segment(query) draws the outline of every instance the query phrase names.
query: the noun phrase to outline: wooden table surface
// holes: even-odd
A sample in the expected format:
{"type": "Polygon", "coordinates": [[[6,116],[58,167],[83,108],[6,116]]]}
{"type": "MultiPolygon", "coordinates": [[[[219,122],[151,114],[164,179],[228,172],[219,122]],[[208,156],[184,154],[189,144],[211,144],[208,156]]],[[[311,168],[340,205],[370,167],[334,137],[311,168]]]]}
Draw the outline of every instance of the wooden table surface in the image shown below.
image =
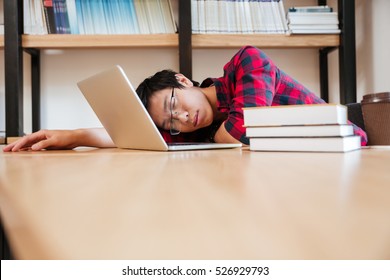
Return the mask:
{"type": "Polygon", "coordinates": [[[6,153],[0,152],[0,212],[3,224],[15,257],[21,259],[390,259],[390,149],[367,149],[346,153],[290,153],[252,152],[244,149],[174,152],[158,152],[86,148],[78,150],[6,153]]]}

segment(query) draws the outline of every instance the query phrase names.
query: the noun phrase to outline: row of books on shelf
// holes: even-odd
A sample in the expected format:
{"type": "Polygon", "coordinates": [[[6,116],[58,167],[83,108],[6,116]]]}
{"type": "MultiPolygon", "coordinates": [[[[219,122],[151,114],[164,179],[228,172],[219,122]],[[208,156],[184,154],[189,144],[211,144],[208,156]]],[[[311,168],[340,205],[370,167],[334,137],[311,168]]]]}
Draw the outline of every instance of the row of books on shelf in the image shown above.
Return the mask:
{"type": "Polygon", "coordinates": [[[267,34],[334,34],[340,33],[338,25],[338,15],[330,6],[309,6],[293,7],[289,8],[286,15],[283,0],[213,0],[192,0],[192,32],[195,34],[220,33],[243,33],[254,34],[258,33],[267,34]]]}
{"type": "Polygon", "coordinates": [[[215,33],[250,33],[285,34],[288,30],[284,5],[282,0],[260,0],[256,1],[248,0],[191,0],[192,20],[192,31],[194,34],[215,33]]]}
{"type": "Polygon", "coordinates": [[[333,12],[332,8],[328,6],[307,6],[303,7],[292,7],[288,10],[287,17],[289,32],[293,34],[336,34],[340,33],[339,25],[338,16],[337,12],[333,12]]]}
{"type": "MultiPolygon", "coordinates": [[[[170,0],[24,0],[24,33],[33,35],[56,34],[143,34],[176,33],[177,28],[170,0]]],[[[219,33],[260,34],[332,34],[339,33],[337,13],[327,6],[316,6],[290,7],[286,15],[283,0],[191,0],[191,9],[192,33],[197,34],[219,33]]]]}
{"type": "Polygon", "coordinates": [[[307,105],[269,106],[262,107],[244,108],[244,124],[246,127],[246,135],[250,141],[250,150],[255,151],[280,151],[303,152],[346,152],[360,149],[361,145],[360,136],[354,135],[352,124],[349,123],[347,117],[347,106],[336,104],[313,104],[307,105]]]}
{"type": "Polygon", "coordinates": [[[175,33],[177,30],[170,0],[149,0],[145,1],[139,0],[24,0],[24,33],[37,35],[52,34],[148,34],[175,33]]]}

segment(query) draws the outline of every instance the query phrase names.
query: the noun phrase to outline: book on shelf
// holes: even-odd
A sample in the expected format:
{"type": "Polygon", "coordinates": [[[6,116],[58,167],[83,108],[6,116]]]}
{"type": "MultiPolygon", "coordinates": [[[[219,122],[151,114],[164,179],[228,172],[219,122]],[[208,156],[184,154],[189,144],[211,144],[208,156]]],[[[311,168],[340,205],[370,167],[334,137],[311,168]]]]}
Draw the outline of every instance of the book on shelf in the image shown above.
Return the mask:
{"type": "Polygon", "coordinates": [[[24,11],[28,11],[24,13],[24,32],[28,34],[36,34],[38,35],[47,34],[47,30],[45,24],[45,18],[43,10],[42,0],[24,0],[24,11]]]}
{"type": "Polygon", "coordinates": [[[294,30],[338,30],[338,25],[336,24],[313,24],[309,25],[305,24],[289,24],[290,28],[294,30]]]}
{"type": "Polygon", "coordinates": [[[347,124],[347,107],[339,104],[303,104],[301,105],[291,105],[271,106],[251,107],[243,108],[244,120],[244,126],[271,126],[294,125],[313,125],[336,124],[347,124]]]}
{"type": "Polygon", "coordinates": [[[359,150],[361,147],[360,137],[353,135],[354,136],[338,137],[309,137],[271,138],[250,138],[250,150],[255,151],[272,151],[295,152],[347,152],[355,150],[359,150]]]}
{"type": "Polygon", "coordinates": [[[338,26],[337,24],[289,24],[290,32],[293,34],[339,34],[341,31],[338,26]]]}
{"type": "MultiPolygon", "coordinates": [[[[47,34],[52,34],[56,33],[54,9],[53,5],[53,1],[48,1],[42,0],[42,4],[44,19],[46,30],[43,32],[47,34]]],[[[24,5],[25,23],[24,21],[25,28],[24,33],[27,34],[36,34],[32,32],[28,32],[28,30],[26,30],[26,15],[34,13],[26,7],[29,5],[25,3],[24,5]]]]}
{"type": "Polygon", "coordinates": [[[279,34],[284,34],[288,31],[286,16],[283,3],[283,0],[254,1],[250,0],[191,0],[191,6],[192,32],[195,34],[223,33],[234,34],[254,34],[258,33],[279,34]]]}
{"type": "Polygon", "coordinates": [[[250,138],[253,137],[336,137],[340,137],[349,136],[353,135],[353,129],[352,125],[341,125],[335,124],[333,125],[301,125],[279,126],[272,126],[246,127],[246,136],[250,138]]]}
{"type": "Polygon", "coordinates": [[[333,12],[333,8],[326,5],[319,5],[317,6],[308,6],[290,7],[288,10],[288,12],[311,12],[309,13],[318,12],[333,12]]]}
{"type": "Polygon", "coordinates": [[[332,8],[328,6],[305,6],[301,7],[292,7],[288,9],[287,20],[290,34],[336,34],[340,33],[338,17],[337,12],[333,12],[332,8]]]}
{"type": "Polygon", "coordinates": [[[341,32],[341,30],[337,29],[291,29],[290,32],[290,34],[340,34],[341,32]]]}
{"type": "Polygon", "coordinates": [[[294,13],[289,12],[287,15],[287,19],[290,24],[309,24],[307,25],[314,24],[338,24],[338,17],[336,12],[322,13],[316,13],[296,12],[292,12],[294,13]]]}
{"type": "Polygon", "coordinates": [[[175,33],[177,29],[170,0],[150,0],[146,1],[136,0],[122,0],[118,1],[100,0],[24,0],[24,33],[33,35],[48,34],[158,34],[175,33]]]}

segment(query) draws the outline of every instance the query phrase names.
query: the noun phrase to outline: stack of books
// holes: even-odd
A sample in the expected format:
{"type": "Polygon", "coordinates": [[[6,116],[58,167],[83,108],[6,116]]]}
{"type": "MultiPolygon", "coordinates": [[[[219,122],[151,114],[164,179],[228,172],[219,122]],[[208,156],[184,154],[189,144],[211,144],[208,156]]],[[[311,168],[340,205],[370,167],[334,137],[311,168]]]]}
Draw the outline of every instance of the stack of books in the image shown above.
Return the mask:
{"type": "Polygon", "coordinates": [[[149,34],[175,33],[177,29],[170,0],[150,0],[146,1],[138,0],[122,0],[118,1],[100,0],[24,0],[24,33],[32,35],[58,34],[149,34]]]}
{"type": "Polygon", "coordinates": [[[361,145],[360,140],[360,136],[353,135],[353,126],[347,121],[347,106],[336,104],[311,104],[309,105],[297,105],[271,106],[244,108],[244,124],[246,128],[246,135],[250,141],[250,150],[257,151],[291,151],[314,152],[345,152],[360,149],[361,145]]]}
{"type": "Polygon", "coordinates": [[[287,15],[288,26],[290,33],[295,34],[336,34],[340,33],[338,17],[337,12],[333,12],[332,8],[328,6],[306,6],[302,7],[293,7],[289,8],[287,15]]]}
{"type": "Polygon", "coordinates": [[[229,34],[256,34],[260,33],[271,34],[286,34],[288,29],[287,24],[286,14],[284,9],[283,0],[260,0],[256,1],[250,0],[191,0],[192,24],[192,32],[195,34],[222,33],[229,34]]]}

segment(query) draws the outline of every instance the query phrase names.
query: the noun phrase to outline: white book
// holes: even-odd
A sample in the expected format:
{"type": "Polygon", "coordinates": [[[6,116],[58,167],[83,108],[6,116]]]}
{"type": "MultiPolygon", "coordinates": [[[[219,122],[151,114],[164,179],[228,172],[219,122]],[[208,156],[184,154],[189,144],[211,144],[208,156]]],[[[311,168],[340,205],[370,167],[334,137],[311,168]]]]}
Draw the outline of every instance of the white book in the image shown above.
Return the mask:
{"type": "Polygon", "coordinates": [[[77,34],[81,33],[79,31],[76,6],[75,0],[67,0],[66,2],[68,13],[69,22],[71,33],[72,34],[77,34]]]}
{"type": "Polygon", "coordinates": [[[140,34],[151,34],[149,24],[147,18],[146,10],[144,6],[144,1],[140,0],[134,0],[134,5],[137,17],[138,24],[139,28],[140,34]]]}
{"type": "Polygon", "coordinates": [[[287,20],[287,16],[284,8],[284,4],[282,0],[281,0],[277,3],[279,3],[279,9],[280,17],[282,21],[282,24],[284,33],[286,33],[288,29],[287,20]]]}
{"type": "Polygon", "coordinates": [[[289,25],[290,29],[299,30],[320,30],[318,29],[327,30],[338,30],[339,28],[340,27],[336,24],[297,24],[291,24],[289,25]]]}
{"type": "Polygon", "coordinates": [[[32,16],[33,22],[32,24],[33,28],[33,33],[37,35],[44,35],[48,34],[47,29],[45,22],[44,12],[43,8],[43,4],[41,0],[32,0],[32,4],[31,8],[33,9],[34,13],[32,16]]]}
{"type": "Polygon", "coordinates": [[[228,9],[229,9],[229,7],[227,1],[221,1],[218,1],[218,7],[219,15],[218,19],[219,31],[222,33],[230,33],[231,31],[231,24],[233,19],[232,18],[233,16],[228,9]]]}
{"type": "Polygon", "coordinates": [[[349,136],[345,137],[320,137],[314,138],[310,137],[302,138],[250,138],[250,150],[255,151],[274,151],[297,152],[346,152],[360,149],[361,147],[360,136],[349,136]]]}
{"type": "Polygon", "coordinates": [[[243,108],[244,122],[244,126],[269,126],[292,125],[302,125],[343,124],[347,124],[347,107],[339,104],[304,104],[300,105],[293,105],[271,106],[251,107],[243,108]]]}
{"type": "Polygon", "coordinates": [[[337,29],[301,29],[290,29],[290,33],[293,34],[337,34],[341,33],[341,30],[337,29]]]}
{"type": "Polygon", "coordinates": [[[250,138],[253,137],[330,137],[341,136],[339,137],[349,136],[353,135],[353,125],[302,125],[300,126],[273,126],[251,127],[246,127],[246,136],[250,138]]]}
{"type": "Polygon", "coordinates": [[[240,7],[241,29],[240,27],[241,34],[242,33],[246,34],[249,33],[253,33],[253,28],[251,19],[251,15],[249,1],[242,1],[240,7]]]}
{"type": "Polygon", "coordinates": [[[265,14],[264,16],[266,33],[271,34],[276,33],[275,30],[275,26],[272,8],[272,3],[270,2],[260,2],[260,4],[262,7],[265,14]]]}
{"type": "Polygon", "coordinates": [[[205,7],[204,5],[205,11],[205,25],[206,33],[219,33],[219,19],[218,1],[212,0],[207,0],[209,1],[205,1],[205,7]]]}
{"type": "Polygon", "coordinates": [[[205,1],[207,0],[199,0],[198,3],[198,22],[199,32],[197,33],[205,33],[206,31],[206,27],[205,10],[205,1]]]}
{"type": "Polygon", "coordinates": [[[274,1],[271,1],[272,14],[274,25],[274,32],[280,34],[284,33],[282,17],[281,19],[280,15],[279,8],[279,3],[274,1]]]}
{"type": "Polygon", "coordinates": [[[164,13],[164,20],[166,24],[166,27],[167,33],[175,33],[177,32],[177,28],[173,11],[172,5],[170,0],[162,0],[162,4],[164,13]]]}
{"type": "Polygon", "coordinates": [[[337,13],[334,12],[330,13],[307,13],[289,12],[287,15],[288,22],[291,24],[337,24],[339,23],[337,13]]]}
{"type": "Polygon", "coordinates": [[[303,17],[302,18],[306,17],[307,18],[315,17],[322,18],[336,18],[338,17],[338,13],[336,12],[288,12],[289,17],[299,18],[303,17]]]}
{"type": "Polygon", "coordinates": [[[249,2],[250,15],[252,23],[252,29],[254,33],[260,33],[261,28],[262,28],[260,12],[259,6],[258,2],[254,1],[250,1],[252,2],[249,2]]]}
{"type": "Polygon", "coordinates": [[[24,34],[29,34],[33,35],[32,24],[32,13],[31,4],[30,0],[24,0],[24,8],[23,6],[24,14],[24,34]]]}
{"type": "Polygon", "coordinates": [[[198,1],[196,0],[191,0],[191,17],[192,29],[192,33],[199,33],[198,13],[198,1]]]}

